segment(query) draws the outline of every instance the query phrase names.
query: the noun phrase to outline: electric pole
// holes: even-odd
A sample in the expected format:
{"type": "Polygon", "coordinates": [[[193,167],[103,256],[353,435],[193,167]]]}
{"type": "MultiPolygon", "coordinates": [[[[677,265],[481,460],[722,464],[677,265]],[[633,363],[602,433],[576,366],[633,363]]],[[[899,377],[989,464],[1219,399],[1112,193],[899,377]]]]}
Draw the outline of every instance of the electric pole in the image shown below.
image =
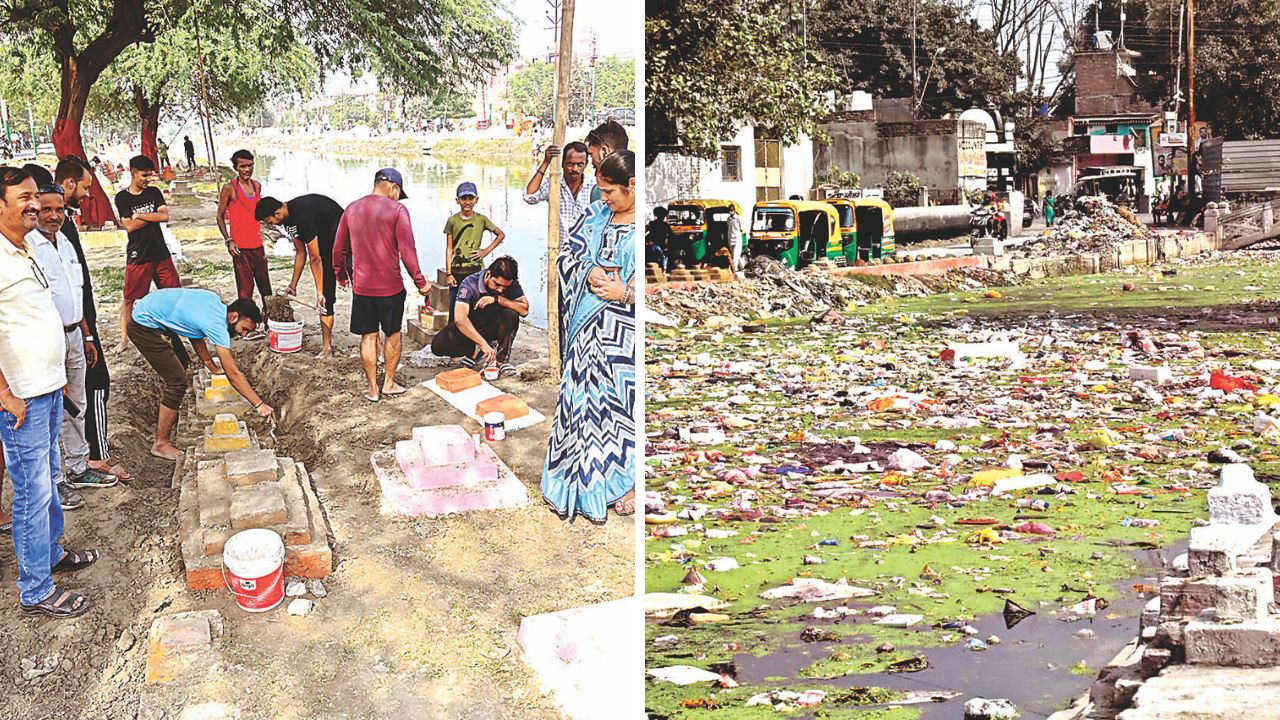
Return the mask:
{"type": "Polygon", "coordinates": [[[589,71],[590,75],[590,84],[588,109],[591,115],[588,125],[592,126],[596,124],[598,119],[599,114],[596,107],[596,74],[597,52],[597,34],[593,31],[591,35],[591,54],[589,71]]]}
{"type": "MultiPolygon", "coordinates": [[[[918,92],[917,81],[917,26],[918,0],[913,0],[912,27],[912,44],[911,67],[912,89],[912,97],[915,98],[918,92]]],[[[913,109],[913,118],[916,112],[913,109]]]]}
{"type": "Polygon", "coordinates": [[[1187,0],[1187,12],[1188,34],[1187,46],[1188,62],[1188,125],[1187,129],[1188,147],[1188,180],[1193,196],[1198,195],[1196,191],[1195,180],[1198,169],[1198,164],[1195,153],[1197,149],[1196,144],[1197,140],[1195,106],[1194,41],[1194,0],[1187,0]]]}

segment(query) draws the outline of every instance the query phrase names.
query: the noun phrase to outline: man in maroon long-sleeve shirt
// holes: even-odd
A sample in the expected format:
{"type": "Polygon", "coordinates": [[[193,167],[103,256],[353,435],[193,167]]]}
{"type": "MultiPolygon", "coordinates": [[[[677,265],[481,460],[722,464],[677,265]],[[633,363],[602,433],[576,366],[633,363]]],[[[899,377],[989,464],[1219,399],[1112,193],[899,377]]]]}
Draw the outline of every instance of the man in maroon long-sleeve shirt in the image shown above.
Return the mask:
{"type": "Polygon", "coordinates": [[[385,168],[376,172],[373,193],[349,204],[338,226],[333,249],[333,261],[338,283],[343,288],[351,287],[353,294],[350,329],[352,333],[361,335],[361,357],[368,383],[365,399],[374,403],[384,396],[400,395],[407,391],[394,380],[401,353],[401,335],[406,291],[400,272],[401,262],[421,294],[429,296],[430,287],[420,271],[408,209],[398,202],[405,198],[402,175],[394,168],[385,168]],[[376,379],[379,330],[386,336],[384,351],[385,377],[380,395],[376,379]]]}

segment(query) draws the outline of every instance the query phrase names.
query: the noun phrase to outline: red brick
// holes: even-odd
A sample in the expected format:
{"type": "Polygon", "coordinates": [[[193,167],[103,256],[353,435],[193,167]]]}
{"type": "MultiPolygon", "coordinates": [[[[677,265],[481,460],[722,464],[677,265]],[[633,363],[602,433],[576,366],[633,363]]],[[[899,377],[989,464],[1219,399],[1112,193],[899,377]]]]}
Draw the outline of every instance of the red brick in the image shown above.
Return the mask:
{"type": "Polygon", "coordinates": [[[481,385],[481,377],[477,372],[463,368],[442,372],[436,376],[436,381],[441,390],[448,392],[457,392],[481,385]]]}
{"type": "Polygon", "coordinates": [[[476,413],[482,420],[487,412],[501,412],[507,421],[526,416],[529,412],[528,405],[522,400],[510,394],[503,394],[477,403],[476,413]]]}

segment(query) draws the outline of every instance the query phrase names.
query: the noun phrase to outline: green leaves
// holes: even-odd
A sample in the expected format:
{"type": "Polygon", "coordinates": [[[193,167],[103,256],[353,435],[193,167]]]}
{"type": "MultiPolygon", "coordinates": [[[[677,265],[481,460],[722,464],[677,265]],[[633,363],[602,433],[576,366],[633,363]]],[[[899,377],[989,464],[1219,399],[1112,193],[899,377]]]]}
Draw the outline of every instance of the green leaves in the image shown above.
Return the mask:
{"type": "Polygon", "coordinates": [[[646,26],[646,110],[649,163],[659,151],[678,145],[682,153],[708,157],[716,155],[720,142],[733,136],[744,122],[766,127],[785,142],[795,142],[801,134],[815,134],[817,121],[831,109],[827,93],[835,87],[835,76],[814,52],[805,49],[797,18],[787,18],[785,5],[767,0],[670,0],[648,3],[646,26]]]}

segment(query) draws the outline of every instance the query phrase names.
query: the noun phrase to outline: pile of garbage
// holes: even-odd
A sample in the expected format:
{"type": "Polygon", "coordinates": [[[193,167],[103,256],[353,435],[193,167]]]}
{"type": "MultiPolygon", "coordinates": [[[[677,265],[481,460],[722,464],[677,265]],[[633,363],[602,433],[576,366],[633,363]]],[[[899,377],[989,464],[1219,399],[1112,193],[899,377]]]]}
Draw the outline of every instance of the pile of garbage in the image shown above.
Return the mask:
{"type": "Polygon", "coordinates": [[[705,283],[689,289],[663,287],[646,298],[646,308],[671,320],[701,320],[711,316],[726,316],[751,320],[769,318],[789,318],[809,316],[829,308],[843,309],[850,305],[861,306],[896,297],[922,296],[942,292],[975,290],[991,285],[1016,285],[1025,280],[1015,273],[973,268],[958,269],[945,274],[929,276],[885,275],[835,275],[817,268],[797,272],[773,258],[761,256],[751,259],[744,271],[747,281],[728,283],[705,283]]]}
{"type": "Polygon", "coordinates": [[[1148,237],[1152,233],[1129,208],[1113,204],[1103,196],[1083,196],[1076,200],[1074,209],[1066,212],[1056,220],[1053,226],[1044,230],[1041,235],[1029,239],[1018,247],[1007,248],[1007,253],[1014,257],[1036,257],[1080,253],[1106,253],[1119,244],[1148,237]]]}
{"type": "MultiPolygon", "coordinates": [[[[654,615],[647,630],[651,704],[662,713],[680,707],[744,708],[767,703],[780,712],[830,703],[811,681],[861,673],[918,672],[929,668],[931,646],[952,646],[989,657],[1056,632],[1063,643],[1090,643],[1092,619],[1106,617],[1120,592],[1137,607],[1159,594],[1160,582],[1143,573],[1132,552],[1169,545],[1205,521],[1205,495],[1224,462],[1280,462],[1280,363],[1261,350],[1241,349],[1227,336],[1193,330],[1157,331],[1115,320],[1022,319],[993,330],[990,321],[905,325],[867,316],[746,334],[710,333],[701,328],[678,329],[647,342],[646,590],[689,599],[674,615],[654,615]],[[800,643],[810,664],[782,681],[743,681],[778,674],[767,660],[800,643]],[[1008,635],[976,629],[1003,609],[1008,635]]],[[[1034,688],[1068,668],[1030,662],[1020,684],[1034,688]]]]}

